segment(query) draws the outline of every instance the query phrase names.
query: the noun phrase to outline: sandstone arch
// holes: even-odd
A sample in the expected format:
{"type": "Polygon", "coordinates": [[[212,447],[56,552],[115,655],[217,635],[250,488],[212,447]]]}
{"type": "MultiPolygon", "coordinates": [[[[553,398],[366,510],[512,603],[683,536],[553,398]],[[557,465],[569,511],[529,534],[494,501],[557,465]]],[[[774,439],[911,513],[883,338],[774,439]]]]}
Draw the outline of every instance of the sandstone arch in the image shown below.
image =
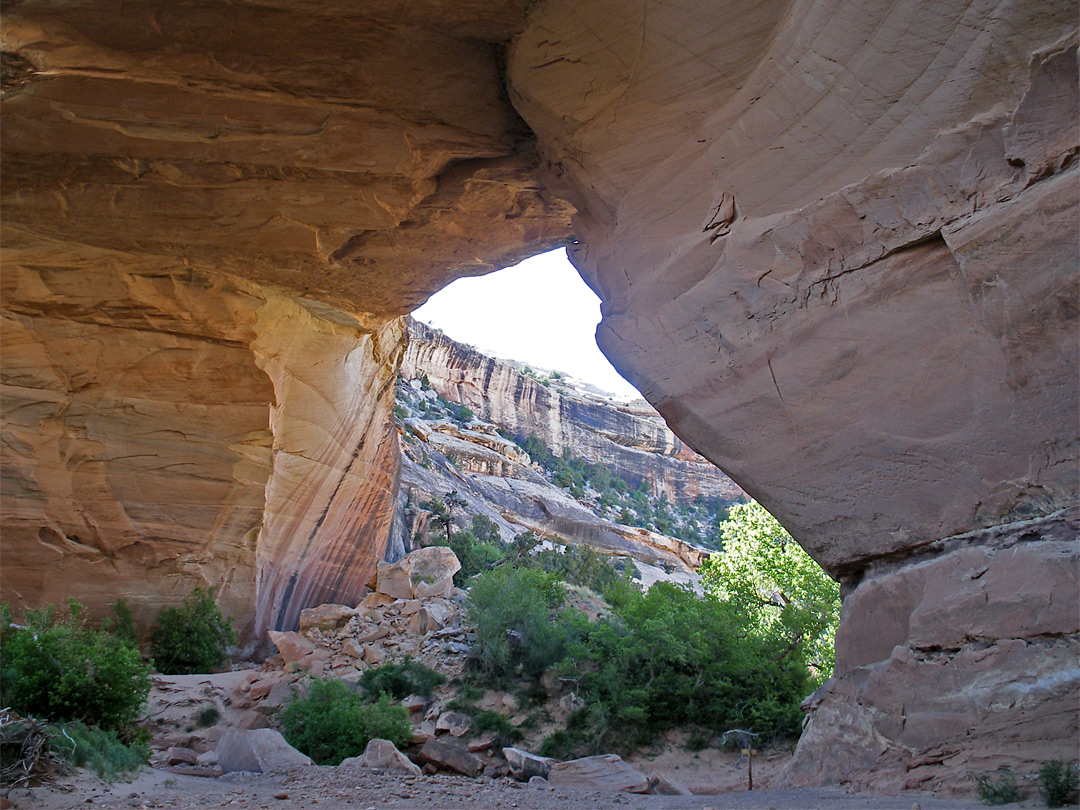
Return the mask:
{"type": "Polygon", "coordinates": [[[899,782],[934,785],[956,770],[1069,755],[1077,734],[1077,148],[1076,9],[1067,2],[696,3],[525,1],[308,4],[253,0],[224,7],[196,2],[82,5],[28,0],[5,10],[3,24],[3,597],[28,603],[76,593],[101,610],[122,582],[148,603],[178,597],[192,581],[223,585],[232,611],[257,631],[289,620],[305,602],[353,592],[385,545],[396,458],[383,438],[401,327],[395,319],[457,275],[480,272],[575,237],[574,261],[605,302],[600,344],[686,440],[772,509],[846,588],[836,681],[819,696],[791,779],[817,781],[888,772],[899,782]],[[842,744],[850,754],[829,771],[820,752],[842,744]]]}

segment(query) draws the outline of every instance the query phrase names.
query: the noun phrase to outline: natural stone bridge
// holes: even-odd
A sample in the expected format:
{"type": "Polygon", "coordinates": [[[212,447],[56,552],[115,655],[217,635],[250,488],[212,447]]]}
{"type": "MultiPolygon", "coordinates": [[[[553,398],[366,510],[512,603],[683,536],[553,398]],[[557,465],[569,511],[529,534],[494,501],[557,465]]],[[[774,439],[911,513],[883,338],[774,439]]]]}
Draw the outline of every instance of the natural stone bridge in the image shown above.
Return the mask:
{"type": "Polygon", "coordinates": [[[77,596],[101,613],[122,593],[138,608],[177,600],[194,584],[215,584],[249,640],[295,622],[301,607],[355,597],[384,550],[396,488],[397,448],[389,418],[404,315],[457,276],[483,273],[562,243],[604,303],[600,345],[685,439],[772,511],[845,587],[835,680],[818,695],[790,779],[941,786],[963,772],[1074,756],[1077,727],[1078,120],[1076,4],[1059,0],[722,1],[576,0],[285,0],[100,2],[25,0],[5,5],[3,45],[3,599],[25,606],[77,596]]]}

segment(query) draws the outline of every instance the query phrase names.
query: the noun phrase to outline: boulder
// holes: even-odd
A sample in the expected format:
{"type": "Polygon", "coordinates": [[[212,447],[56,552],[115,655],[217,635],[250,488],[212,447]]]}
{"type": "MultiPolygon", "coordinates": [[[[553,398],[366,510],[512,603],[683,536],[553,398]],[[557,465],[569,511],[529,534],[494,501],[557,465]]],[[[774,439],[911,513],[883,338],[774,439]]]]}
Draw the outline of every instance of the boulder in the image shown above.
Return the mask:
{"type": "Polygon", "coordinates": [[[655,773],[649,776],[649,792],[658,795],[678,795],[685,796],[694,794],[689,789],[682,784],[663,775],[664,774],[655,773]]]}
{"type": "Polygon", "coordinates": [[[304,633],[312,629],[317,629],[324,632],[332,631],[344,626],[356,615],[355,609],[340,604],[324,604],[319,606],[302,610],[300,614],[299,627],[300,632],[304,633]]]}
{"type": "Polygon", "coordinates": [[[510,768],[511,776],[520,781],[527,781],[536,776],[547,778],[555,761],[550,758],[542,757],[520,749],[511,747],[503,747],[502,753],[510,768]]]}
{"type": "Polygon", "coordinates": [[[450,595],[453,589],[453,575],[460,570],[460,563],[452,550],[445,547],[427,547],[412,552],[396,563],[390,564],[380,560],[377,568],[376,589],[379,593],[398,599],[408,599],[450,595]]]}
{"type": "Polygon", "coordinates": [[[346,759],[341,763],[341,767],[357,767],[378,768],[386,770],[401,771],[414,776],[422,776],[421,769],[397,749],[392,742],[382,739],[372,739],[368,744],[363,755],[346,759]]]}
{"type": "Polygon", "coordinates": [[[553,764],[547,778],[552,785],[597,790],[607,790],[634,793],[646,793],[649,789],[649,781],[647,777],[623,761],[618,755],[604,754],[553,764]]]}
{"type": "Polygon", "coordinates": [[[184,765],[192,765],[197,764],[198,758],[198,753],[189,748],[179,747],[169,747],[166,754],[167,763],[169,766],[184,765]]]}
{"type": "Polygon", "coordinates": [[[308,639],[296,632],[292,631],[281,632],[272,630],[267,632],[270,640],[278,650],[285,664],[294,663],[316,650],[316,646],[308,639]]]}
{"type": "Polygon", "coordinates": [[[449,732],[453,737],[461,737],[465,735],[471,726],[471,720],[467,715],[456,712],[445,712],[439,716],[435,726],[436,732],[445,731],[449,732]]]}
{"type": "Polygon", "coordinates": [[[270,729],[256,729],[251,730],[227,732],[217,744],[218,765],[224,773],[241,771],[251,772],[283,771],[314,764],[312,760],[288,744],[280,732],[270,729]]]}
{"type": "Polygon", "coordinates": [[[469,777],[476,777],[484,766],[482,760],[468,751],[464,743],[456,739],[438,738],[432,737],[424,743],[417,755],[418,759],[428,765],[433,765],[439,769],[451,770],[469,777]]]}

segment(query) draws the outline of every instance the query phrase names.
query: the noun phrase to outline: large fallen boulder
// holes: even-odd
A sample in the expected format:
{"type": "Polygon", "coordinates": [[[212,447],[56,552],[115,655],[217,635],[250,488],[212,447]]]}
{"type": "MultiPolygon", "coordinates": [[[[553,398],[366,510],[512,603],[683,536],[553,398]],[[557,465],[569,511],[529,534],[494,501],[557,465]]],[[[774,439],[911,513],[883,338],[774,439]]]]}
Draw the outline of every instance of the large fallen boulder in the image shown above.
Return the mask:
{"type": "Polygon", "coordinates": [[[419,767],[412,762],[389,741],[382,739],[372,739],[368,744],[362,756],[348,758],[341,762],[341,767],[357,767],[376,768],[394,771],[402,771],[408,774],[419,777],[422,773],[419,767]]]}
{"type": "Polygon", "coordinates": [[[314,764],[312,760],[290,745],[278,731],[266,728],[241,731],[233,731],[226,733],[218,743],[217,748],[218,765],[224,773],[235,772],[256,772],[283,771],[314,764]]]}
{"type": "Polygon", "coordinates": [[[416,756],[421,762],[430,763],[440,769],[451,770],[469,777],[474,777],[478,775],[483,767],[483,760],[468,751],[466,744],[456,739],[432,737],[425,742],[416,756]]]}
{"type": "Polygon", "coordinates": [[[453,589],[453,576],[462,566],[453,551],[446,547],[432,546],[413,551],[396,563],[391,564],[383,561],[378,562],[374,588],[378,593],[398,599],[409,599],[439,596],[448,597],[453,589]]]}
{"type": "Polygon", "coordinates": [[[523,750],[511,747],[503,747],[502,754],[509,766],[511,775],[519,781],[527,782],[533,777],[537,776],[547,779],[555,760],[546,757],[542,757],[523,750]]]}
{"type": "Polygon", "coordinates": [[[631,767],[616,754],[604,754],[553,764],[547,778],[551,785],[599,790],[608,790],[635,793],[646,793],[649,789],[649,780],[645,775],[631,767]]]}
{"type": "Polygon", "coordinates": [[[308,639],[296,632],[292,631],[282,632],[271,630],[267,632],[270,640],[278,650],[285,664],[294,663],[316,650],[316,646],[308,639]]]}
{"type": "Polygon", "coordinates": [[[355,616],[357,611],[353,608],[343,605],[331,603],[301,610],[299,622],[299,629],[302,634],[310,630],[315,629],[325,632],[339,629],[345,625],[355,616]]]}

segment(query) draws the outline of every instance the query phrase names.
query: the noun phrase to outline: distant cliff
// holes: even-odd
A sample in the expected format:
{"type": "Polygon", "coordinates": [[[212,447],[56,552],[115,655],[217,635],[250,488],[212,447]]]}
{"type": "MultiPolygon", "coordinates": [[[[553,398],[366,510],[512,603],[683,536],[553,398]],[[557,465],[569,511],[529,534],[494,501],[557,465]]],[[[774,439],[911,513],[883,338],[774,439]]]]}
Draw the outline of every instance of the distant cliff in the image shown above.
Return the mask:
{"type": "Polygon", "coordinates": [[[686,502],[700,495],[734,501],[743,497],[742,490],[721,471],[682,443],[667,427],[660,416],[643,399],[629,404],[594,395],[555,381],[546,386],[508,363],[494,359],[451,339],[440,332],[410,318],[407,322],[409,343],[401,365],[404,379],[425,376],[434,390],[448,400],[466,405],[477,417],[517,436],[537,435],[557,456],[566,450],[590,462],[608,465],[612,472],[630,481],[647,480],[655,492],[677,502],[686,502]]]}

